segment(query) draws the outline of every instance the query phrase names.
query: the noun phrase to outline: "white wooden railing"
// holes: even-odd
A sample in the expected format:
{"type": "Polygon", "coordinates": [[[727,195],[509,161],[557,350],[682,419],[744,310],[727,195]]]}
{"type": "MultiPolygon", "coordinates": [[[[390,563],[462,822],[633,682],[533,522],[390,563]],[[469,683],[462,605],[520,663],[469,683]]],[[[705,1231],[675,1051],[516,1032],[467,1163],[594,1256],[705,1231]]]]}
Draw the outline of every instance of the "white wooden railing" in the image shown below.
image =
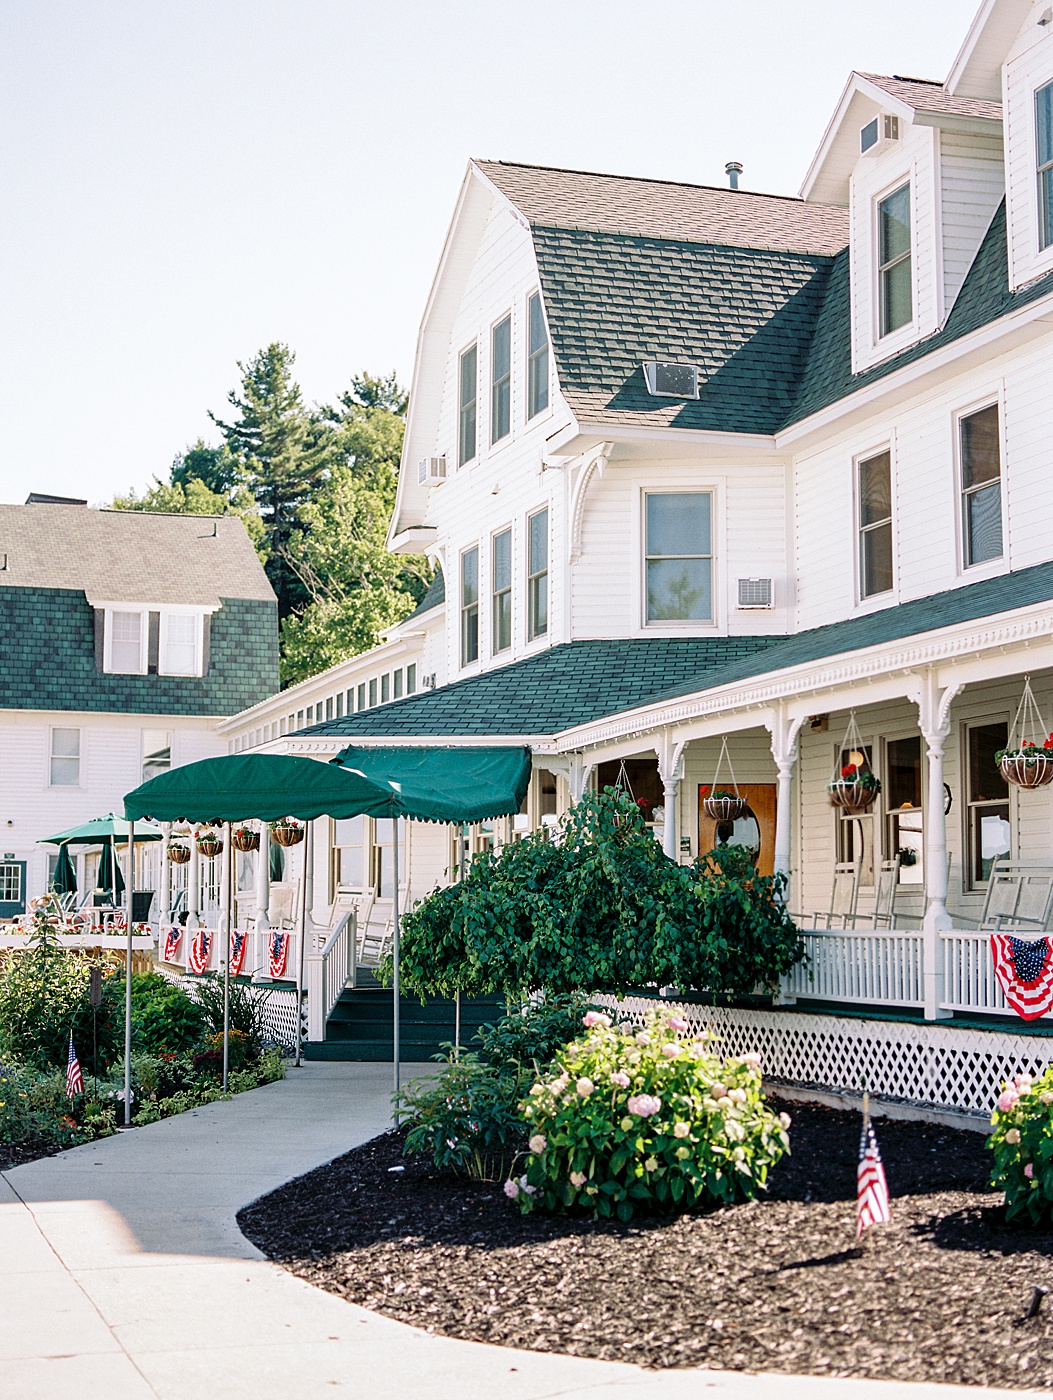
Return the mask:
{"type": "MultiPolygon", "coordinates": [[[[928,1021],[941,1019],[955,1013],[1012,1015],[994,975],[989,933],[974,931],[925,932],[921,931],[851,930],[803,931],[807,959],[780,980],[779,1004],[790,1005],[799,1000],[909,1009],[921,1012],[928,1021]]],[[[1042,1020],[1053,1020],[1053,1012],[1042,1020]]]]}
{"type": "Polygon", "coordinates": [[[320,950],[307,955],[306,980],[307,990],[308,1038],[311,1042],[324,1040],[326,1023],[348,983],[353,982],[356,968],[357,922],[354,908],[347,910],[320,950]]]}

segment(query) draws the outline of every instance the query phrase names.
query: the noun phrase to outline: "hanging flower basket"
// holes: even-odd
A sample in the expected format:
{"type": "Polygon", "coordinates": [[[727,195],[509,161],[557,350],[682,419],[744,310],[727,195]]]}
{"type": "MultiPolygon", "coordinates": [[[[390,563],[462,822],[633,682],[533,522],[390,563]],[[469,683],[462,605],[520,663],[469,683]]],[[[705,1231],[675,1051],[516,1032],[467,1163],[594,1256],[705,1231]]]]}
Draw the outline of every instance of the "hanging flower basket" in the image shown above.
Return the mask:
{"type": "Polygon", "coordinates": [[[189,846],[182,842],[173,842],[168,845],[167,852],[170,862],[177,865],[184,865],[188,863],[191,856],[191,852],[189,846]]]}
{"type": "Polygon", "coordinates": [[[745,815],[748,809],[748,796],[741,795],[736,791],[706,785],[701,790],[703,809],[708,817],[717,822],[725,823],[736,821],[745,815]]]}
{"type": "Polygon", "coordinates": [[[249,827],[238,827],[233,830],[231,837],[233,847],[239,851],[246,852],[258,850],[260,846],[260,834],[249,827]]]}
{"type": "Polygon", "coordinates": [[[286,848],[295,846],[304,840],[304,825],[291,818],[285,818],[280,821],[270,824],[270,831],[273,838],[279,845],[286,848]]]}
{"type": "Polygon", "coordinates": [[[197,833],[196,844],[198,852],[203,856],[209,859],[215,858],[223,850],[223,843],[218,834],[209,828],[197,833]]]}
{"type": "Polygon", "coordinates": [[[998,766],[1005,780],[1023,789],[1035,789],[1053,782],[1053,734],[1042,748],[1032,746],[1002,751],[998,757],[998,766]]]}
{"type": "Polygon", "coordinates": [[[873,805],[881,791],[880,782],[869,770],[854,764],[848,764],[841,771],[841,776],[828,783],[828,793],[832,805],[853,813],[865,812],[873,805]]]}

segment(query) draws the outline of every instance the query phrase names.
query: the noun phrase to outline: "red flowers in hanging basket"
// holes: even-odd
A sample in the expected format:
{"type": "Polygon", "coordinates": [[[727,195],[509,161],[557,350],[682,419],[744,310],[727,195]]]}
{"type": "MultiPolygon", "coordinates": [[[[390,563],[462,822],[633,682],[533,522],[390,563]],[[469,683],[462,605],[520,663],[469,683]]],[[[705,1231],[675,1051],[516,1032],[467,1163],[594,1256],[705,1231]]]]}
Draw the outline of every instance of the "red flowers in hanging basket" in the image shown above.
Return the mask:
{"type": "Polygon", "coordinates": [[[853,813],[867,811],[875,802],[881,791],[881,783],[870,770],[855,764],[848,764],[843,767],[840,776],[828,784],[828,793],[832,805],[853,813]]]}
{"type": "Polygon", "coordinates": [[[234,848],[243,852],[258,850],[260,845],[260,837],[258,832],[245,826],[233,829],[231,837],[234,848]]]}
{"type": "Polygon", "coordinates": [[[305,832],[304,825],[297,822],[292,818],[285,818],[270,824],[271,837],[281,846],[288,848],[296,845],[303,841],[305,832]]]}
{"type": "Polygon", "coordinates": [[[215,858],[223,850],[223,843],[218,833],[209,827],[198,832],[196,839],[196,845],[199,853],[209,859],[215,858]]]}
{"type": "Polygon", "coordinates": [[[748,809],[748,797],[731,790],[705,785],[700,789],[703,800],[703,809],[712,820],[720,822],[733,822],[745,815],[748,809]]]}

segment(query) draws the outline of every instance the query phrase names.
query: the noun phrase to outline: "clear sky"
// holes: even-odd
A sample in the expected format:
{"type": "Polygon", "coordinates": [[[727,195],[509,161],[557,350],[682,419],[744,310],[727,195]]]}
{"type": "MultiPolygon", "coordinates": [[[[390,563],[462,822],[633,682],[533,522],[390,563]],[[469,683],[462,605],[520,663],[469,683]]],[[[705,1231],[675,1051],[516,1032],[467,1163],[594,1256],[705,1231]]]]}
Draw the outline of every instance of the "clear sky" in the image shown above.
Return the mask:
{"type": "Polygon", "coordinates": [[[33,489],[103,500],[166,471],[174,454],[199,435],[216,440],[206,410],[222,411],[242,360],[273,339],[292,346],[305,398],[324,402],[361,369],[410,376],[417,327],[466,163],[470,155],[723,185],[725,161],[742,160],[747,188],[795,194],[851,68],[944,79],[979,0],[585,0],[67,0],[1,0],[0,16],[0,501],[20,501],[33,489]]]}

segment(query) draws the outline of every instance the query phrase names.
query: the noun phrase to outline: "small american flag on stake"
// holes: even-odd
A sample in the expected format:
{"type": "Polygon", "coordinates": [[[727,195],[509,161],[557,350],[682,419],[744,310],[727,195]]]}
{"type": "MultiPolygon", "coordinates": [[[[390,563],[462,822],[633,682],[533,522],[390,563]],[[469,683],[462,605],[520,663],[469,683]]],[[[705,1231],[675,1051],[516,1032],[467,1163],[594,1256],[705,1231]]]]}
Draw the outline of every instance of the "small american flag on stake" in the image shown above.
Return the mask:
{"type": "Polygon", "coordinates": [[[886,1223],[891,1219],[887,1184],[876,1137],[869,1116],[869,1095],[864,1091],[863,1100],[863,1124],[857,1173],[857,1239],[861,1239],[867,1228],[878,1223],[886,1223]]]}
{"type": "Polygon", "coordinates": [[[67,1096],[72,1100],[76,1094],[84,1092],[84,1080],[80,1064],[74,1046],[73,1037],[71,1032],[69,1042],[69,1048],[66,1081],[66,1088],[67,1096]]]}

